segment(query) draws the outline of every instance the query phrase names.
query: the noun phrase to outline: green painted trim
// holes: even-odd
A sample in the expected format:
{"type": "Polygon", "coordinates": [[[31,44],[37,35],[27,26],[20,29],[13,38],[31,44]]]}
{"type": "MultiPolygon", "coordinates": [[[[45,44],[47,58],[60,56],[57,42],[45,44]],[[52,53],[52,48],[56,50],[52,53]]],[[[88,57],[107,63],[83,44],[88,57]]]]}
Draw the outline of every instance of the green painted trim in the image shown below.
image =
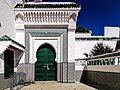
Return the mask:
{"type": "Polygon", "coordinates": [[[30,32],[31,35],[36,34],[62,34],[62,32],[30,32]]]}
{"type": "Polygon", "coordinates": [[[81,6],[78,4],[73,3],[71,4],[16,4],[14,8],[79,8],[81,6]]]}
{"type": "Polygon", "coordinates": [[[59,40],[57,39],[34,39],[37,40],[59,40]]]}
{"type": "Polygon", "coordinates": [[[12,40],[9,36],[5,35],[1,36],[3,37],[0,37],[1,42],[3,39],[3,41],[6,40],[12,40]]]}
{"type": "Polygon", "coordinates": [[[26,48],[25,47],[16,41],[12,39],[8,36],[6,35],[2,35],[4,36],[0,37],[0,41],[10,41],[22,47],[22,48],[26,48]]]}

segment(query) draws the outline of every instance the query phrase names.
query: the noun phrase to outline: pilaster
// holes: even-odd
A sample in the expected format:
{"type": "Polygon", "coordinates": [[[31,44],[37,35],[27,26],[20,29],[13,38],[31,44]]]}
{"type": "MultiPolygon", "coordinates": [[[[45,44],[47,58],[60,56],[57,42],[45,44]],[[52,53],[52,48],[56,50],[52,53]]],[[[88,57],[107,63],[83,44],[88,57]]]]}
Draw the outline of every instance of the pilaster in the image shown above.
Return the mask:
{"type": "Polygon", "coordinates": [[[76,22],[71,18],[69,22],[68,33],[68,82],[75,82],[75,34],[76,26],[76,22]]]}

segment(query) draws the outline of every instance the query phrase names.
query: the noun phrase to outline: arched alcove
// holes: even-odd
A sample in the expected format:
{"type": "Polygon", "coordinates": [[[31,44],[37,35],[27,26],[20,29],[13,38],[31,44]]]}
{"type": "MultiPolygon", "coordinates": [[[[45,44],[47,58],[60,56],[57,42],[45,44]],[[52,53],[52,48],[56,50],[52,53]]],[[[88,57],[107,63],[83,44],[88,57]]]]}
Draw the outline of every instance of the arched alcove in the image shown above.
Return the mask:
{"type": "Polygon", "coordinates": [[[36,60],[35,65],[35,80],[38,81],[55,81],[56,79],[56,69],[57,71],[56,66],[56,61],[55,63],[56,54],[54,49],[50,44],[44,43],[46,44],[41,45],[38,49],[36,53],[37,62],[36,60]]]}

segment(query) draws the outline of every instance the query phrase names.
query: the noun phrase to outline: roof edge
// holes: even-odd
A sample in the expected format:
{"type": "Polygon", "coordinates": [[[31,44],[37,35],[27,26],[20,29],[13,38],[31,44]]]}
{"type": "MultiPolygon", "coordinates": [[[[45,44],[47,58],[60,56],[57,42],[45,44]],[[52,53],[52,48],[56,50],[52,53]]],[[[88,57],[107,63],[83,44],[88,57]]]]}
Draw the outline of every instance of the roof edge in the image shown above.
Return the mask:
{"type": "Polygon", "coordinates": [[[4,35],[0,37],[0,41],[10,41],[22,47],[23,48],[25,48],[25,46],[24,46],[11,38],[9,36],[5,35],[4,35]]]}

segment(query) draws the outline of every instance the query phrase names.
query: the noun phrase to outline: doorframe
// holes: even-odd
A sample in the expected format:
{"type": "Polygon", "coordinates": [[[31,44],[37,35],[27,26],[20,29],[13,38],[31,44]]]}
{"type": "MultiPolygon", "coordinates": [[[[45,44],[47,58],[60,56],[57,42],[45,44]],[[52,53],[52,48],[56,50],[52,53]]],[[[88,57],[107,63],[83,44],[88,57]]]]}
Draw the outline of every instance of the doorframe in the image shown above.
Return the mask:
{"type": "MultiPolygon", "coordinates": [[[[30,69],[27,73],[29,76],[27,80],[30,81],[34,81],[34,75],[35,77],[34,68],[33,70],[34,65],[35,61],[37,60],[33,57],[36,56],[34,52],[35,50],[35,48],[36,46],[33,47],[35,40],[35,38],[38,38],[40,40],[44,39],[45,36],[45,38],[49,37],[54,38],[52,37],[59,37],[60,41],[59,39],[60,43],[60,54],[59,52],[60,57],[59,60],[61,61],[57,61],[57,81],[59,82],[63,82],[63,80],[67,80],[68,79],[66,75],[67,75],[67,74],[66,70],[68,67],[63,66],[62,68],[62,64],[65,62],[68,62],[68,42],[67,44],[68,38],[68,30],[67,26],[62,26],[60,25],[56,27],[56,25],[50,26],[46,25],[48,26],[44,25],[46,26],[32,25],[25,25],[25,44],[26,48],[25,59],[25,63],[28,64],[33,64],[33,67],[30,68],[28,69],[30,69]],[[32,73],[30,72],[33,71],[32,73]],[[66,69],[64,69],[65,67],[66,69]]],[[[57,38],[55,39],[59,40],[57,38]]]]}
{"type": "MultiPolygon", "coordinates": [[[[57,81],[57,64],[55,60],[56,56],[56,52],[53,46],[49,43],[45,43],[43,44],[39,47],[38,48],[36,52],[36,56],[37,60],[35,63],[35,70],[36,68],[36,62],[38,61],[37,54],[38,56],[38,51],[41,49],[47,48],[47,49],[51,50],[54,55],[54,59],[55,69],[54,74],[55,72],[55,81],[57,81]],[[50,45],[50,49],[49,47],[50,45]]],[[[35,71],[35,81],[36,79],[36,69],[35,71]]],[[[48,81],[50,80],[45,80],[48,81]]]]}
{"type": "Polygon", "coordinates": [[[6,51],[8,51],[12,52],[12,60],[13,58],[12,62],[12,66],[11,66],[13,70],[13,72],[11,72],[12,74],[10,75],[14,74],[14,61],[15,58],[14,53],[16,52],[12,51],[14,50],[8,49],[6,50],[5,50],[4,54],[4,78],[9,78],[11,76],[6,76],[5,73],[9,73],[7,72],[6,71],[5,63],[6,57],[6,51]]]}

